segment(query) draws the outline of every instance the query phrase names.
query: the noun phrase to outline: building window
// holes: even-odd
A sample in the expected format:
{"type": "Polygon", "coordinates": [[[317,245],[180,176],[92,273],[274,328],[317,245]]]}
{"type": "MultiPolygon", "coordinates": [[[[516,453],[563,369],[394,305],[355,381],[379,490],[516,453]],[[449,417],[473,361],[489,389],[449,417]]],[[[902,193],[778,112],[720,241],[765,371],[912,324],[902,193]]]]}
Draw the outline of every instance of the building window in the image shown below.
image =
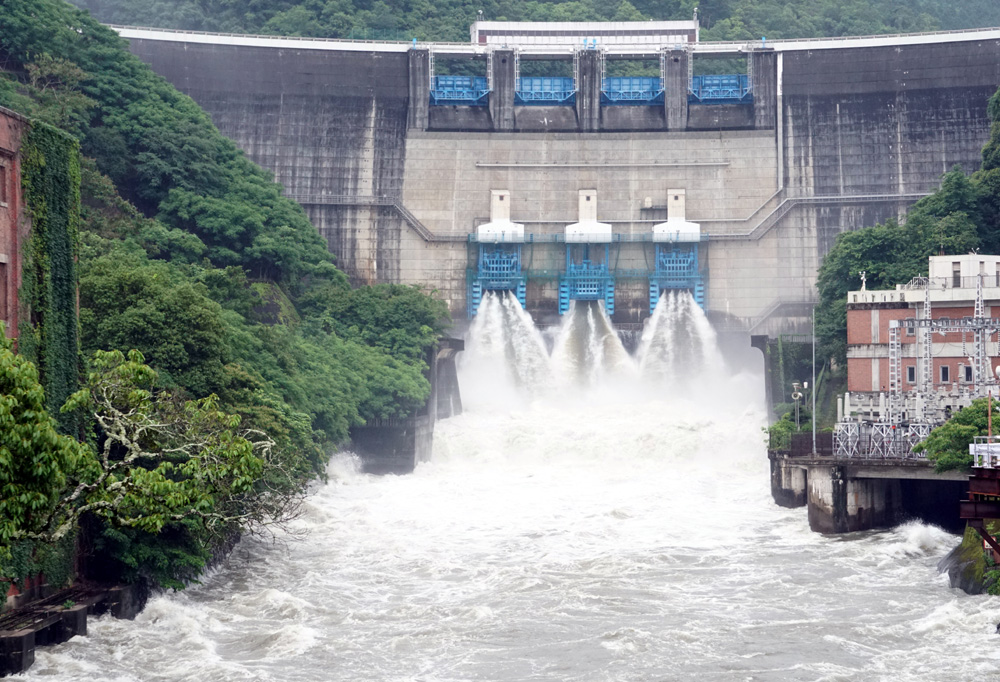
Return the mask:
{"type": "Polygon", "coordinates": [[[961,288],[961,262],[952,262],[953,280],[953,287],[957,288],[961,288]]]}
{"type": "Polygon", "coordinates": [[[941,383],[950,383],[950,369],[947,365],[940,366],[940,379],[941,383]]]}
{"type": "Polygon", "coordinates": [[[905,331],[905,336],[914,336],[915,332],[914,324],[915,322],[913,318],[909,318],[904,321],[905,331]]]}
{"type": "Polygon", "coordinates": [[[908,366],[906,369],[906,378],[907,382],[912,384],[915,383],[915,377],[916,373],[915,370],[915,366],[908,366]]]}
{"type": "Polygon", "coordinates": [[[8,201],[7,192],[8,194],[8,186],[7,170],[6,166],[0,164],[0,205],[7,205],[8,201]]]}
{"type": "Polygon", "coordinates": [[[973,369],[971,365],[967,365],[969,366],[964,366],[964,378],[965,382],[973,382],[973,369]]]}

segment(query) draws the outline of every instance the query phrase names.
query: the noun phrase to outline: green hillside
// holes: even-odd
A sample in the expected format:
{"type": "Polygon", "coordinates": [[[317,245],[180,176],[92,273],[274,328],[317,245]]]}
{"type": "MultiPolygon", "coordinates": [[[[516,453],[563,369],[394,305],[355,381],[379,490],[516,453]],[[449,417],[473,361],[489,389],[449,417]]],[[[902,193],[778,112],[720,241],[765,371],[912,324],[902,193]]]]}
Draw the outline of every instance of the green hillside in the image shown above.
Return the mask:
{"type": "Polygon", "coordinates": [[[474,4],[456,0],[209,0],[73,0],[103,22],[143,26],[195,30],[340,38],[411,39],[465,42],[469,39],[468,28],[481,9],[485,19],[519,21],[628,21],[690,19],[697,6],[704,40],[750,40],[765,36],[772,39],[875,34],[969,28],[1000,25],[1000,4],[992,0],[967,0],[958,4],[941,0],[630,0],[617,0],[607,4],[590,0],[547,1],[543,0],[483,0],[474,4]]]}
{"type": "MultiPolygon", "coordinates": [[[[61,0],[10,0],[0,5],[0,105],[20,112],[79,141],[84,161],[73,164],[82,202],[76,243],[62,250],[78,256],[81,357],[86,361],[98,351],[140,351],[156,374],[156,386],[183,400],[211,400],[206,404],[239,416],[240,428],[264,431],[275,441],[276,457],[299,488],[325,470],[328,455],[348,437],[348,429],[369,419],[406,416],[422,405],[429,393],[424,356],[448,321],[445,305],[412,287],[387,285],[353,290],[300,206],[282,196],[281,187],[217,131],[206,113],[128,52],[126,42],[86,14],[61,0]]],[[[95,531],[105,539],[97,543],[124,577],[146,576],[171,586],[206,559],[217,539],[190,525],[156,534],[110,525],[95,531]]],[[[36,346],[30,329],[22,331],[22,350],[36,346]]],[[[70,388],[62,388],[48,409],[54,413],[70,388]]],[[[0,575],[2,579],[3,540],[0,536],[0,575]]]]}

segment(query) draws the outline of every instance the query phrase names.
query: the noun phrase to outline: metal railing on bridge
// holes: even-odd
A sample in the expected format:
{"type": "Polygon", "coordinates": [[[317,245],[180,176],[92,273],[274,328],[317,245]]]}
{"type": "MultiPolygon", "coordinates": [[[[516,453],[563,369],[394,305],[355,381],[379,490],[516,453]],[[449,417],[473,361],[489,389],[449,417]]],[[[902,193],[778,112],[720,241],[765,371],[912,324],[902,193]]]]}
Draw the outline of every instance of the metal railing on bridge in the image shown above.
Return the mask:
{"type": "Polygon", "coordinates": [[[982,469],[1000,469],[1000,436],[976,436],[973,443],[969,444],[969,451],[973,459],[973,468],[982,469]]]}
{"type": "Polygon", "coordinates": [[[777,431],[773,431],[769,433],[768,450],[773,453],[793,457],[809,457],[814,455],[828,457],[833,455],[833,434],[828,432],[816,434],[816,442],[815,453],[813,449],[813,440],[811,432],[793,433],[777,431]]]}
{"type": "Polygon", "coordinates": [[[839,458],[871,460],[926,460],[925,453],[914,451],[914,446],[927,438],[932,428],[930,424],[918,423],[871,423],[850,421],[836,423],[833,435],[834,456],[839,458]]]}

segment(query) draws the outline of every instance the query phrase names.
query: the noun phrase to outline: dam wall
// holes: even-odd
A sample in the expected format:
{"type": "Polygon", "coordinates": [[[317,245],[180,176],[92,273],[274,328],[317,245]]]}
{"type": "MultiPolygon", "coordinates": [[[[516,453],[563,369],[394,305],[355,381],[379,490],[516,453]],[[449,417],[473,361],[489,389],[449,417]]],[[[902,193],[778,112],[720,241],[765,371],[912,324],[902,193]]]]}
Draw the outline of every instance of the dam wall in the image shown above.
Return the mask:
{"type": "Polygon", "coordinates": [[[816,269],[839,233],[904,216],[909,206],[938,187],[941,175],[956,165],[969,172],[977,168],[988,133],[987,100],[1000,83],[1000,30],[746,45],[706,44],[668,55],[663,104],[646,106],[603,106],[593,56],[581,52],[579,90],[573,106],[517,106],[513,96],[513,51],[496,50],[489,61],[472,46],[351,43],[121,29],[133,52],[208,111],[219,128],[284,185],[287,195],[301,203],[344,269],[356,283],[393,282],[420,284],[437,290],[457,318],[465,317],[469,273],[479,248],[468,236],[489,219],[491,189],[510,190],[512,219],[534,237],[524,248],[528,308],[539,322],[557,315],[557,279],[565,264],[565,245],[557,241],[566,224],[576,222],[578,190],[597,189],[598,219],[612,224],[617,240],[611,247],[610,263],[617,272],[615,322],[639,322],[648,315],[648,285],[638,273],[649,270],[654,246],[642,236],[666,217],[667,189],[684,188],[688,219],[701,224],[707,312],[720,330],[768,334],[807,332],[815,294],[816,269]],[[690,101],[682,88],[689,61],[736,54],[746,57],[754,84],[752,103],[711,106],[690,101]],[[493,71],[488,106],[435,106],[428,103],[431,57],[439,54],[464,56],[493,71]]]}

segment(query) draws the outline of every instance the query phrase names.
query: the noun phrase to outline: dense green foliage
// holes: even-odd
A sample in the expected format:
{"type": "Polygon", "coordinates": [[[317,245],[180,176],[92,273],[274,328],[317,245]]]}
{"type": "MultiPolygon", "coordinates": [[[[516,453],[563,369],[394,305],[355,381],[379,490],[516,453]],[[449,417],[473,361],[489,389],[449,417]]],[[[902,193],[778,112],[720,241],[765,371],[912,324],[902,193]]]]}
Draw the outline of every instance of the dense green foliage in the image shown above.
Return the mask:
{"type": "MultiPolygon", "coordinates": [[[[125,43],[115,34],[59,0],[13,0],[0,10],[4,29],[0,36],[0,48],[7,58],[29,70],[39,56],[78,68],[83,75],[76,83],[54,76],[45,93],[29,78],[20,92],[34,95],[35,109],[53,109],[50,99],[75,98],[77,84],[94,107],[76,117],[86,121],[81,128],[84,154],[96,159],[99,170],[109,176],[123,196],[147,215],[155,215],[169,228],[180,228],[189,234],[182,257],[191,260],[206,258],[214,266],[242,265],[251,277],[265,278],[296,288],[305,276],[342,282],[323,241],[297,204],[280,196],[280,187],[271,181],[267,173],[249,162],[233,143],[219,134],[204,111],[127,52],[125,43]]],[[[16,107],[21,101],[9,97],[4,103],[16,107]]]]}
{"type": "Polygon", "coordinates": [[[991,402],[987,397],[972,401],[972,404],[956,413],[948,422],[932,431],[929,437],[914,448],[915,452],[926,452],[927,458],[935,463],[935,470],[939,472],[951,470],[965,470],[972,466],[972,458],[968,448],[976,436],[984,436],[988,434],[988,424],[987,403],[992,402],[992,417],[995,427],[999,427],[1000,406],[995,399],[991,402]]]}
{"type": "Polygon", "coordinates": [[[690,19],[698,7],[703,40],[741,40],[767,38],[792,38],[906,32],[997,25],[1000,21],[1000,8],[989,0],[969,0],[958,4],[935,0],[845,0],[617,0],[608,4],[587,0],[488,0],[474,4],[457,0],[422,1],[380,0],[138,0],[74,0],[104,22],[196,30],[309,36],[468,41],[468,27],[482,9],[484,19],[519,21],[629,21],[690,19]]]}
{"type": "Polygon", "coordinates": [[[234,536],[283,519],[296,510],[301,488],[301,475],[288,451],[281,451],[263,430],[241,428],[241,417],[221,411],[216,397],[182,401],[177,395],[155,388],[158,379],[137,350],[126,356],[119,351],[95,353],[84,388],[72,395],[61,411],[84,415],[95,433],[92,443],[83,444],[56,432],[35,367],[3,340],[0,350],[0,581],[18,584],[42,571],[53,586],[65,584],[72,572],[76,531],[81,520],[102,539],[93,548],[114,547],[110,570],[105,567],[101,579],[149,577],[162,586],[181,587],[203,567],[214,547],[234,536]]]}
{"type": "Polygon", "coordinates": [[[23,356],[13,352],[12,345],[2,332],[4,327],[0,322],[0,561],[10,558],[10,544],[20,537],[43,531],[48,520],[68,482],[68,477],[77,467],[83,455],[83,447],[73,438],[60,434],[55,423],[46,408],[46,398],[36,367],[23,356]]]}
{"type": "Polygon", "coordinates": [[[407,286],[352,290],[298,204],[281,197],[280,188],[215,130],[205,113],[127,52],[121,38],[59,0],[18,0],[0,9],[4,27],[0,42],[10,77],[0,81],[0,102],[81,131],[83,152],[95,159],[83,171],[84,224],[80,268],[82,344],[85,350],[139,348],[165,383],[199,397],[229,390],[232,375],[246,376],[262,403],[286,402],[296,410],[287,417],[298,424],[306,413],[320,444],[343,441],[350,426],[368,417],[400,416],[412,410],[427,396],[423,355],[446,321],[444,305],[407,286]]]}
{"type": "MultiPolygon", "coordinates": [[[[76,284],[77,239],[80,223],[80,159],[77,141],[66,133],[42,122],[31,127],[23,144],[22,179],[25,203],[31,218],[31,234],[24,253],[20,303],[31,315],[25,316],[19,330],[21,351],[35,362],[41,374],[49,411],[54,414],[76,387],[78,379],[78,331],[76,311],[76,284]]],[[[64,431],[72,431],[74,427],[72,415],[61,415],[60,423],[64,431]]]]}
{"type": "MultiPolygon", "coordinates": [[[[22,347],[41,363],[46,411],[71,425],[87,412],[56,410],[78,381],[76,351],[60,355],[46,347],[77,339],[85,357],[92,357],[91,376],[115,356],[148,385],[136,387],[158,405],[176,404],[222,419],[238,419],[240,430],[266,433],[272,467],[249,476],[268,489],[299,490],[317,473],[322,474],[329,451],[348,437],[349,428],[368,419],[405,416],[420,407],[429,393],[425,356],[448,321],[445,305],[412,287],[392,286],[352,289],[300,207],[281,195],[281,188],[216,131],[204,112],[129,53],[123,40],[62,0],[14,0],[0,6],[0,105],[24,111],[35,120],[24,168],[30,206],[37,215],[28,274],[39,285],[29,293],[33,311],[45,321],[22,336],[22,347]],[[98,352],[139,350],[150,367],[140,372],[138,360],[98,352]],[[64,383],[49,385],[49,365],[56,362],[64,383]],[[74,315],[77,253],[80,309],[79,326],[74,315]],[[77,137],[84,159],[54,149],[76,150],[77,137]]],[[[196,573],[216,547],[244,525],[209,528],[204,519],[157,509],[158,492],[118,507],[138,512],[118,519],[92,508],[66,517],[83,523],[83,536],[105,575],[152,580],[175,587],[196,573]]],[[[266,499],[265,489],[240,487],[213,490],[206,500],[174,487],[167,493],[184,508],[205,510],[230,496],[245,504],[266,499]]],[[[159,487],[205,477],[194,470],[160,469],[147,458],[130,470],[159,487]]],[[[100,452],[109,432],[92,409],[90,444],[100,452]]],[[[65,469],[68,484],[89,479],[65,469]]]]}

